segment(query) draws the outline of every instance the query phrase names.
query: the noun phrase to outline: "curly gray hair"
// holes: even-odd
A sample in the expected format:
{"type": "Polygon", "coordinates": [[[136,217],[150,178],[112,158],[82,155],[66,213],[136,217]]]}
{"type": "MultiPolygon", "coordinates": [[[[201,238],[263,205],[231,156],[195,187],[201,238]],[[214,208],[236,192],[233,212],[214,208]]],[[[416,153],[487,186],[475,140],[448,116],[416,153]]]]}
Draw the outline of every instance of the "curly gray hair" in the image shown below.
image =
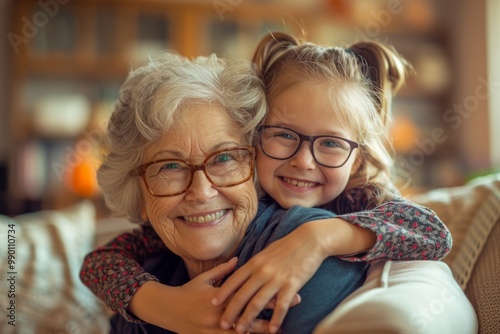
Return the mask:
{"type": "Polygon", "coordinates": [[[175,53],[168,52],[132,69],[120,90],[119,98],[109,121],[104,142],[104,152],[103,161],[97,172],[97,179],[107,205],[115,215],[124,216],[134,222],[140,222],[140,210],[142,202],[139,178],[130,177],[129,172],[141,163],[144,150],[158,139],[175,124],[176,117],[192,103],[207,103],[220,105],[240,126],[250,145],[256,127],[266,115],[267,107],[262,82],[254,72],[251,62],[243,60],[227,60],[219,59],[214,55],[207,57],[200,57],[190,60],[175,53]]]}

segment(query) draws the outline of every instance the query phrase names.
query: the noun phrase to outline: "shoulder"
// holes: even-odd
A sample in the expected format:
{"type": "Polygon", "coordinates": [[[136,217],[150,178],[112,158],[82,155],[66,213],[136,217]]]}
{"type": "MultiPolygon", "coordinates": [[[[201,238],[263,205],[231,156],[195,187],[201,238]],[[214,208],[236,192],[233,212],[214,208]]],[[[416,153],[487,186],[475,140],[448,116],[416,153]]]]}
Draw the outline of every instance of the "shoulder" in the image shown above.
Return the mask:
{"type": "Polygon", "coordinates": [[[385,185],[383,190],[380,185],[371,184],[364,186],[345,189],[337,198],[326,205],[325,208],[333,211],[339,214],[345,214],[374,209],[376,207],[386,202],[403,200],[399,191],[392,183],[385,185]]]}

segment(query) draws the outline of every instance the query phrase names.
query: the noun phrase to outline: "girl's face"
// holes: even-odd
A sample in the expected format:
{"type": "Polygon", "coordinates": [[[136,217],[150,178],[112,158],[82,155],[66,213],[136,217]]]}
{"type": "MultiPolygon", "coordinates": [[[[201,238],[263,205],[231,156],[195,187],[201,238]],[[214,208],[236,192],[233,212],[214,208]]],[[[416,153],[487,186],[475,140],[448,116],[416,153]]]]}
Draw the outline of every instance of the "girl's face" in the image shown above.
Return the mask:
{"type": "MultiPolygon", "coordinates": [[[[355,163],[357,150],[354,150],[345,164],[338,168],[331,168],[320,165],[316,162],[311,152],[311,143],[304,141],[295,155],[285,160],[279,160],[271,158],[264,154],[259,143],[256,163],[259,182],[267,194],[274,198],[284,209],[294,206],[313,207],[325,204],[336,198],[345,188],[347,184],[355,163]]],[[[330,87],[326,84],[318,83],[301,83],[293,85],[286,89],[270,102],[270,111],[265,125],[282,126],[308,136],[316,136],[321,135],[336,136],[355,141],[354,133],[351,129],[341,126],[337,112],[330,103],[329,92],[330,87]]]]}

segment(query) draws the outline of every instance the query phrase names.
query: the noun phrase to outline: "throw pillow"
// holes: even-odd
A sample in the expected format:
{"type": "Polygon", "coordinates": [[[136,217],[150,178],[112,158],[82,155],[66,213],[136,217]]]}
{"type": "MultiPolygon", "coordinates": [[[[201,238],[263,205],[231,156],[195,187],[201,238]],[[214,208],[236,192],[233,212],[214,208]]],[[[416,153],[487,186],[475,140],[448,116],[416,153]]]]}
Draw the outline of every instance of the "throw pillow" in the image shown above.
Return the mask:
{"type": "Polygon", "coordinates": [[[95,228],[95,209],[91,201],[84,201],[71,207],[55,211],[43,211],[22,215],[12,218],[0,216],[0,232],[2,240],[9,241],[0,253],[0,266],[7,277],[2,277],[0,284],[1,291],[12,291],[0,298],[0,309],[7,313],[7,320],[0,321],[0,332],[5,334],[14,333],[78,333],[101,334],[109,332],[108,320],[104,307],[80,281],[79,270],[84,257],[93,247],[95,228]]]}

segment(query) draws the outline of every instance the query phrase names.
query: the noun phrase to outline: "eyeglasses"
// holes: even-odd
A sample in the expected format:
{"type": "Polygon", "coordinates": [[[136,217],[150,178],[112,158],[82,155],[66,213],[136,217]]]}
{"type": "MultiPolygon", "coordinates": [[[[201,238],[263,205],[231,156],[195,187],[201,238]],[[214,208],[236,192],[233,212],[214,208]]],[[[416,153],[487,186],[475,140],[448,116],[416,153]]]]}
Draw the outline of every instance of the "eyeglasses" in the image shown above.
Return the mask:
{"type": "Polygon", "coordinates": [[[259,126],[260,138],[260,145],[264,154],[273,159],[284,160],[291,158],[298,152],[304,141],[309,142],[312,156],[319,165],[331,168],[337,168],[343,166],[348,160],[351,155],[353,150],[359,147],[358,143],[341,137],[324,135],[316,136],[307,136],[298,132],[282,126],[259,126]]]}
{"type": "Polygon", "coordinates": [[[255,152],[253,147],[249,146],[222,149],[214,152],[207,156],[201,164],[193,165],[185,161],[177,159],[165,159],[148,162],[134,169],[130,173],[131,176],[141,176],[148,190],[153,196],[162,197],[175,196],[183,193],[191,186],[194,173],[199,170],[203,171],[209,182],[218,187],[230,187],[238,185],[247,181],[253,176],[255,152]]]}

